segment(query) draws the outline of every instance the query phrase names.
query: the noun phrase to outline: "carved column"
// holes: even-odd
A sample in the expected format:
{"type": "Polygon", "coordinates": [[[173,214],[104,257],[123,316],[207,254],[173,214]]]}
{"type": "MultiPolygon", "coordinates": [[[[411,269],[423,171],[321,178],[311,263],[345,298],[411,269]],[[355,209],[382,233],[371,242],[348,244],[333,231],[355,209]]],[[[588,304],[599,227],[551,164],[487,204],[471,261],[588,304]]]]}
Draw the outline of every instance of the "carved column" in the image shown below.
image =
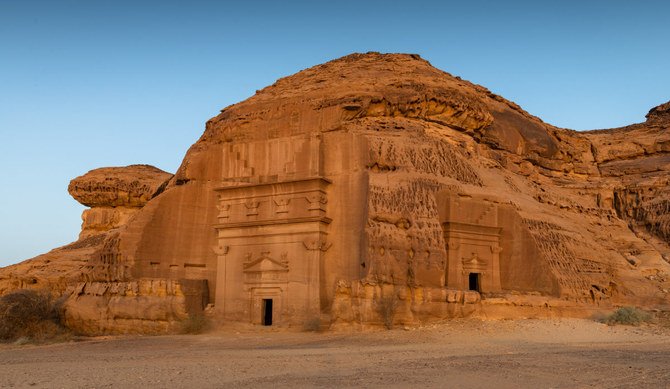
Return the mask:
{"type": "Polygon", "coordinates": [[[217,255],[217,271],[216,282],[215,303],[216,311],[221,317],[225,310],[226,282],[226,257],[229,251],[230,246],[220,245],[213,248],[214,253],[217,255]]]}

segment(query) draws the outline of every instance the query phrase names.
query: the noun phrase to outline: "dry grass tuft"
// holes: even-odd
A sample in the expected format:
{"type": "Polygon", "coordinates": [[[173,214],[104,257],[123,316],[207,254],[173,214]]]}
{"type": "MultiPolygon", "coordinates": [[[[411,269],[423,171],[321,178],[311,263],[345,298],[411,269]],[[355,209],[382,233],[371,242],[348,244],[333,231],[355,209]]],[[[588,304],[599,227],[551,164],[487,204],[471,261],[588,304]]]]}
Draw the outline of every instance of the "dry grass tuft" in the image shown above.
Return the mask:
{"type": "Polygon", "coordinates": [[[203,314],[189,314],[180,324],[179,332],[182,334],[200,334],[205,332],[211,328],[211,322],[209,318],[203,314]]]}
{"type": "Polygon", "coordinates": [[[389,330],[393,328],[393,323],[397,308],[398,302],[394,294],[382,296],[377,303],[377,308],[384,324],[385,328],[389,330]]]}
{"type": "Polygon", "coordinates": [[[321,319],[318,317],[313,317],[313,318],[306,320],[303,325],[303,330],[307,332],[320,332],[321,330],[321,319]]]}
{"type": "Polygon", "coordinates": [[[48,292],[31,290],[19,290],[0,297],[0,341],[7,342],[17,342],[21,344],[39,342],[66,340],[70,338],[70,332],[61,325],[60,314],[60,301],[55,301],[48,292]]]}

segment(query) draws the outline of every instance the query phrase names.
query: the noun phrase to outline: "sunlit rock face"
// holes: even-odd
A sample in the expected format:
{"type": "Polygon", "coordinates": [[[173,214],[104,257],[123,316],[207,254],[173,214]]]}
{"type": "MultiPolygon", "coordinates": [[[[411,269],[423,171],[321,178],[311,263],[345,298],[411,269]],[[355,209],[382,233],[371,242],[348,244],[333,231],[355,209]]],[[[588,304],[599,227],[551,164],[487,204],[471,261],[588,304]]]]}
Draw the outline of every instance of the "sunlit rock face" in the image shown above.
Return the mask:
{"type": "Polygon", "coordinates": [[[67,188],[73,199],[90,208],[82,213],[82,230],[80,234],[81,239],[125,225],[131,217],[149,201],[164,189],[172,175],[152,166],[146,165],[133,165],[125,167],[113,167],[96,169],[72,180],[67,188]]]}
{"type": "Polygon", "coordinates": [[[186,314],[204,310],[217,322],[239,322],[280,326],[331,327],[408,324],[461,316],[586,315],[592,309],[624,304],[659,306],[667,303],[670,286],[668,200],[668,103],[651,110],[647,122],[618,129],[580,133],[553,127],[484,88],[441,71],[416,55],[367,53],[351,55],[301,71],[257,92],[253,97],[229,107],[207,122],[204,134],[189,150],[174,176],[145,167],[128,177],[103,168],[72,181],[69,193],[92,210],[85,212],[81,241],[2,271],[2,293],[26,284],[11,282],[32,276],[40,286],[53,273],[67,271],[49,264],[45,258],[78,258],[76,277],[69,275],[59,284],[68,294],[69,325],[87,332],[122,332],[137,323],[148,332],[165,331],[186,314]],[[141,310],[142,300],[152,308],[141,310]]]}

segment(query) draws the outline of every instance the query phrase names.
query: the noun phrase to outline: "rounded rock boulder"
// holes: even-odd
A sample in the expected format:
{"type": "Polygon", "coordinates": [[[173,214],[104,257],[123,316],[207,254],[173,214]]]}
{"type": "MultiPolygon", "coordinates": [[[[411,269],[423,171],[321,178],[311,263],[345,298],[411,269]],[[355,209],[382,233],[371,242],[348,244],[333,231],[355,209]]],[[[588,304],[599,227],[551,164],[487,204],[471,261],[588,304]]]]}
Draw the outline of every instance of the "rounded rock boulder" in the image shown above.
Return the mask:
{"type": "Polygon", "coordinates": [[[73,198],[83,205],[90,207],[142,207],[152,198],[161,192],[173,175],[151,165],[132,165],[124,167],[108,167],[95,169],[72,180],[68,187],[68,191],[73,198]]]}

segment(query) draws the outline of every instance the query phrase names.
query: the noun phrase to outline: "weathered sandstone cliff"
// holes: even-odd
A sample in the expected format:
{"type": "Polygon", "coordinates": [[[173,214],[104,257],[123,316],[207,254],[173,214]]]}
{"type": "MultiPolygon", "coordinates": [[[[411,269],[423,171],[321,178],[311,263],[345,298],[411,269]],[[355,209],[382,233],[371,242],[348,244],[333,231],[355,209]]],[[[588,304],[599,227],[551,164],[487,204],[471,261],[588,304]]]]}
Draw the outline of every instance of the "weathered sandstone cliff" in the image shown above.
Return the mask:
{"type": "Polygon", "coordinates": [[[202,136],[189,150],[174,177],[149,167],[128,167],[133,171],[98,169],[72,181],[69,191],[78,201],[93,208],[85,212],[80,241],[0,271],[0,294],[21,287],[45,286],[70,295],[67,306],[68,324],[85,332],[158,331],[169,329],[171,322],[213,303],[214,320],[279,325],[353,326],[417,322],[455,316],[584,315],[592,309],[628,304],[652,307],[667,307],[670,297],[670,190],[670,102],[650,110],[646,122],[622,128],[581,133],[551,126],[484,88],[439,70],[415,55],[367,53],[350,55],[284,78],[209,120],[202,136]]]}

